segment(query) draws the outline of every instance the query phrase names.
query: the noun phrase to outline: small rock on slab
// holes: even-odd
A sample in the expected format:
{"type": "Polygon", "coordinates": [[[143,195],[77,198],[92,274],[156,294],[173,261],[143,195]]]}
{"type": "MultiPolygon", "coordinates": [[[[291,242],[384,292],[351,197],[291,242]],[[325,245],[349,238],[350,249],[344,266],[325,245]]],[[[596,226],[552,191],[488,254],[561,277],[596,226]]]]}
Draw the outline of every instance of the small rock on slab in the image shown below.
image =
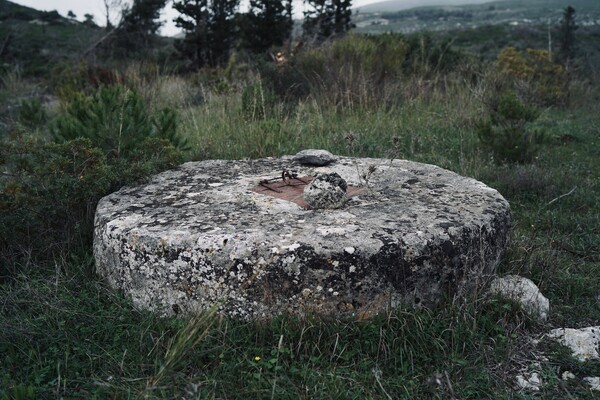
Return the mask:
{"type": "Polygon", "coordinates": [[[321,166],[325,166],[330,164],[336,161],[338,158],[331,153],[325,150],[312,149],[309,149],[298,152],[293,158],[292,160],[304,165],[321,166]]]}
{"type": "Polygon", "coordinates": [[[490,285],[490,293],[497,294],[508,300],[517,302],[521,307],[523,311],[533,318],[540,322],[546,321],[548,317],[550,308],[549,301],[540,291],[538,287],[529,279],[516,275],[507,275],[507,276],[495,278],[490,285]]]}
{"type": "Polygon", "coordinates": [[[346,193],[348,186],[345,180],[338,174],[334,172],[332,173],[320,174],[306,186],[303,193],[304,199],[311,209],[337,209],[342,207],[346,202],[346,193]]]}
{"type": "Polygon", "coordinates": [[[599,349],[600,347],[600,326],[593,327],[590,327],[578,329],[568,328],[560,328],[552,330],[548,335],[549,337],[557,340],[561,344],[569,348],[572,352],[573,357],[574,357],[580,361],[595,360],[600,359],[599,349]]]}

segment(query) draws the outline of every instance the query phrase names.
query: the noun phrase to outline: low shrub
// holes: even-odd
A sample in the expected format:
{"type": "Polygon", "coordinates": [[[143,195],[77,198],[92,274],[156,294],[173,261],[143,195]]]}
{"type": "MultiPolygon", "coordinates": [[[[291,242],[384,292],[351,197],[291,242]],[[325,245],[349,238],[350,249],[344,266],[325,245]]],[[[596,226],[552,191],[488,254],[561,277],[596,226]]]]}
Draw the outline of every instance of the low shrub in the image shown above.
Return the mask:
{"type": "Polygon", "coordinates": [[[534,128],[531,123],[539,117],[539,111],[533,107],[527,105],[518,98],[514,92],[505,92],[499,96],[496,102],[489,104],[488,115],[477,123],[477,133],[482,143],[493,155],[495,160],[499,162],[512,162],[523,163],[530,162],[538,152],[539,148],[546,140],[546,136],[543,131],[534,128]]]}
{"type": "Polygon", "coordinates": [[[512,79],[515,87],[523,97],[527,97],[528,101],[534,102],[541,105],[554,105],[563,104],[566,99],[566,76],[564,68],[559,64],[553,62],[552,58],[548,51],[535,49],[528,49],[524,51],[519,51],[511,47],[502,50],[498,56],[497,61],[498,66],[508,79],[512,79]]]}
{"type": "Polygon", "coordinates": [[[138,145],[146,139],[153,137],[166,140],[182,150],[188,149],[186,140],[177,134],[177,114],[172,110],[167,108],[151,115],[142,97],[136,92],[118,85],[100,87],[97,92],[89,96],[76,92],[66,108],[66,112],[56,120],[52,128],[52,133],[55,140],[60,143],[79,138],[88,138],[96,146],[103,150],[108,156],[116,158],[128,158],[138,145]]]}
{"type": "Polygon", "coordinates": [[[19,122],[28,127],[33,128],[38,127],[45,124],[48,120],[48,116],[45,110],[42,105],[40,98],[36,97],[29,100],[23,100],[20,107],[19,112],[19,122]]]}

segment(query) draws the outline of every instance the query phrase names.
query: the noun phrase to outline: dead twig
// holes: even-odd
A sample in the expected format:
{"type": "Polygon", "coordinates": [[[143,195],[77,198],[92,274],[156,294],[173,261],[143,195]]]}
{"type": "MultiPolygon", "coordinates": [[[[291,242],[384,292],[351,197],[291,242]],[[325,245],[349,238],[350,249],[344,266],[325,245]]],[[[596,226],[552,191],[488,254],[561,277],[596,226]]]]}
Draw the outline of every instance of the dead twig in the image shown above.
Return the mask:
{"type": "Polygon", "coordinates": [[[574,187],[572,190],[567,193],[566,193],[555,198],[549,202],[548,202],[546,206],[548,206],[561,199],[574,193],[577,188],[578,187],[574,187]]]}

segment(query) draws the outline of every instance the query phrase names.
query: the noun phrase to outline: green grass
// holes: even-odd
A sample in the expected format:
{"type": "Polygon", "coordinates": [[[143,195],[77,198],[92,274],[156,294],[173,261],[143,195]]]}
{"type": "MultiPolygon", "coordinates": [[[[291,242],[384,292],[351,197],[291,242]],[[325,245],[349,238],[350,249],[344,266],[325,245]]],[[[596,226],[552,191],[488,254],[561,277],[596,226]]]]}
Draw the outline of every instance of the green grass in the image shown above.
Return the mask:
{"type": "MultiPolygon", "coordinates": [[[[514,391],[514,379],[522,367],[538,362],[544,382],[539,398],[594,398],[582,381],[559,383],[560,372],[570,369],[580,377],[600,371],[597,361],[578,365],[559,346],[543,342],[541,348],[532,348],[529,340],[555,327],[590,326],[600,320],[600,229],[600,109],[595,101],[598,84],[573,84],[571,107],[545,109],[535,124],[550,137],[530,164],[497,165],[479,144],[475,127],[484,110],[478,88],[467,82],[459,73],[429,80],[407,75],[396,82],[389,100],[375,104],[348,101],[339,105],[317,92],[292,104],[277,102],[262,119],[250,119],[243,111],[240,84],[224,94],[194,80],[170,76],[133,80],[153,111],[169,105],[179,110],[181,130],[192,146],[188,159],[231,159],[279,156],[307,148],[325,148],[337,154],[389,158],[396,137],[396,157],[436,164],[482,181],[499,190],[511,203],[514,222],[510,245],[498,272],[519,274],[531,278],[552,302],[550,321],[541,325],[529,320],[515,305],[474,292],[467,303],[456,302],[435,310],[399,309],[366,321],[323,319],[309,315],[302,318],[283,315],[267,322],[239,322],[209,312],[191,320],[161,318],[135,309],[128,299],[110,289],[95,273],[91,251],[86,246],[44,265],[25,259],[13,280],[0,283],[0,398],[299,398],[380,399],[397,398],[526,399],[534,396],[514,391]],[[350,132],[357,139],[351,144],[346,138],[350,132]],[[538,358],[542,349],[549,360],[538,358]]],[[[18,92],[19,79],[11,79],[11,93],[18,92]]]]}

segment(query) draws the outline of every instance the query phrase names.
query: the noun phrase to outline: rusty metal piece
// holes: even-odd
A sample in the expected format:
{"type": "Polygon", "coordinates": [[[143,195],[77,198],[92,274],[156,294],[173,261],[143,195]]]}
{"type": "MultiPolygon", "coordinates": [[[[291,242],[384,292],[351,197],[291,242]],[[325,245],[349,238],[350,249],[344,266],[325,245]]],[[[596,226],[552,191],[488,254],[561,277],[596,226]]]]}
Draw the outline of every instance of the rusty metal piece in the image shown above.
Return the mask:
{"type": "Polygon", "coordinates": [[[273,188],[267,185],[270,183],[269,180],[261,180],[259,183],[260,186],[278,193],[282,193],[282,191],[275,188],[273,188]]]}

